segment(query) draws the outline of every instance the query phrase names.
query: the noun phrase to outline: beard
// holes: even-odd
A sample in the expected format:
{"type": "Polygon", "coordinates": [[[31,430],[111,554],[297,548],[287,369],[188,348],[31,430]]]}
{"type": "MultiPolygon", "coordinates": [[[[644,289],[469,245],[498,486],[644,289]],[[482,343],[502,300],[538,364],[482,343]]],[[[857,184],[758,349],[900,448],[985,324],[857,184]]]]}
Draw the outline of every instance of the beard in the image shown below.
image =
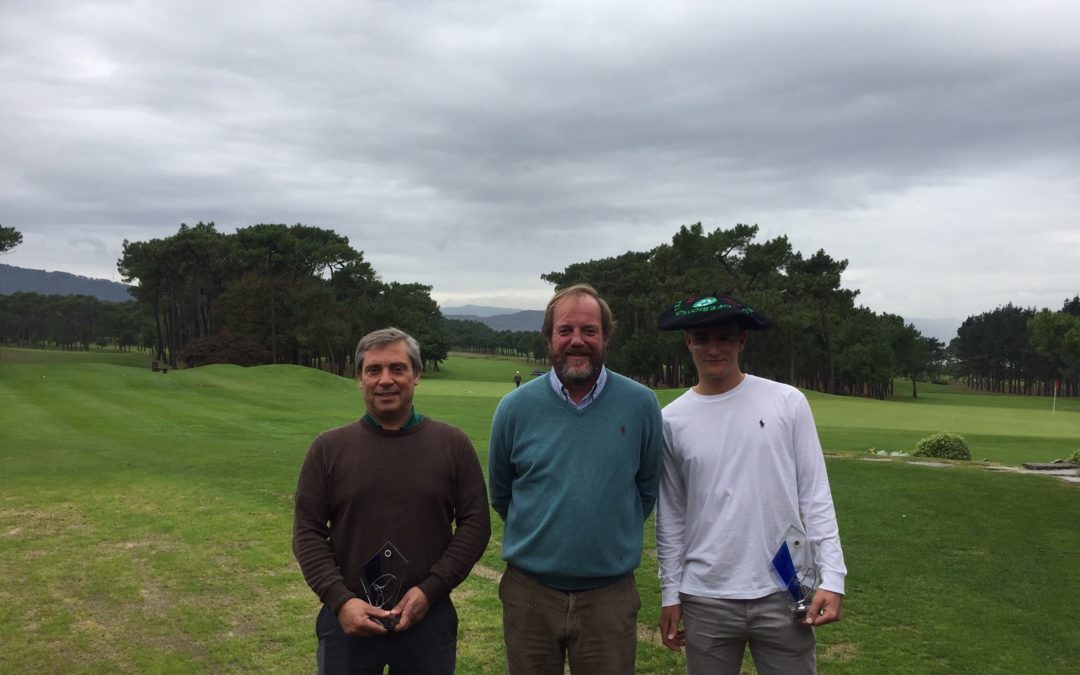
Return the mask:
{"type": "Polygon", "coordinates": [[[588,383],[599,375],[600,370],[603,366],[605,355],[603,351],[598,352],[581,350],[565,351],[552,355],[553,366],[559,379],[565,383],[578,385],[588,383]],[[588,362],[582,366],[574,367],[569,365],[570,356],[584,356],[588,358],[588,362]]]}

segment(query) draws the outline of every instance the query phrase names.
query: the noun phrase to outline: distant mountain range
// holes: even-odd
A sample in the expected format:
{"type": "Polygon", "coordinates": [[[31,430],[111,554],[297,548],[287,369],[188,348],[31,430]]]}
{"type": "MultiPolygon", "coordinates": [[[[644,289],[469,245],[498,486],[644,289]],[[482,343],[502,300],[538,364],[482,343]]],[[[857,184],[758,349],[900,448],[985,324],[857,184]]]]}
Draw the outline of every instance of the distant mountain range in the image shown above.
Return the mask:
{"type": "Polygon", "coordinates": [[[484,324],[497,331],[539,331],[542,326],[545,311],[539,310],[520,310],[486,306],[468,305],[453,307],[444,307],[440,309],[446,318],[452,319],[477,321],[484,324]]]}
{"type": "Polygon", "coordinates": [[[123,302],[134,299],[129,293],[127,285],[103,279],[97,279],[71,274],[66,272],[37,270],[17,267],[0,263],[0,294],[11,294],[19,292],[31,292],[47,295],[88,295],[104,301],[123,302]]]}
{"type": "Polygon", "coordinates": [[[460,317],[464,316],[477,317],[486,317],[517,313],[524,310],[513,308],[509,308],[466,304],[466,305],[447,307],[442,307],[441,310],[444,316],[449,316],[460,317]]]}

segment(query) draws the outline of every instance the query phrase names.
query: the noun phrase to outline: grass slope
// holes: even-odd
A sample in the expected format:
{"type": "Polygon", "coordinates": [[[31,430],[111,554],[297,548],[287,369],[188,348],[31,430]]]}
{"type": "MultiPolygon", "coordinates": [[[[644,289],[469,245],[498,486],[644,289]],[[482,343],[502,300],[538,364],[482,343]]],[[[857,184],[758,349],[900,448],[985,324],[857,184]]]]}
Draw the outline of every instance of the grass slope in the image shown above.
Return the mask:
{"type": "MultiPolygon", "coordinates": [[[[315,598],[302,580],[290,550],[292,494],[302,456],[318,431],[356,419],[363,403],[353,381],[287,365],[245,369],[225,366],[151,374],[144,356],[0,350],[0,607],[0,671],[146,672],[235,671],[309,672],[313,670],[315,598]]],[[[1080,612],[1074,600],[1080,590],[1080,491],[1058,480],[1035,476],[1002,475],[962,466],[946,470],[833,456],[829,465],[850,572],[845,621],[818,631],[822,673],[1066,672],[1080,661],[1080,647],[1074,635],[1080,612]]],[[[1073,401],[1060,401],[1055,416],[1014,397],[981,397],[924,387],[919,401],[878,402],[810,395],[828,449],[896,448],[936,430],[961,431],[972,440],[975,454],[1009,462],[1077,444],[1080,413],[1073,401]]],[[[523,361],[454,355],[439,372],[426,375],[416,394],[420,410],[463,426],[485,457],[491,414],[516,370],[533,370],[523,361]]],[[[478,571],[454,593],[461,617],[460,673],[503,673],[500,612],[494,573],[500,570],[501,525],[496,516],[493,540],[478,571]]],[[[637,575],[643,597],[640,672],[682,672],[682,660],[653,641],[659,606],[650,522],[645,561],[637,575]]]]}

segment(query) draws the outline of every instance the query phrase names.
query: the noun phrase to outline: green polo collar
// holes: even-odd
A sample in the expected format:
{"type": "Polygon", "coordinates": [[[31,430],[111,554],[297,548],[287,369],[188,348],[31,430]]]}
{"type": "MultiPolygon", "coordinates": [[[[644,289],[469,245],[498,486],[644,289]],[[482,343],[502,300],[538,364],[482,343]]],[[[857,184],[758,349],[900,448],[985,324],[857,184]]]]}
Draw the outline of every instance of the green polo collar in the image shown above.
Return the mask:
{"type": "MultiPolygon", "coordinates": [[[[402,427],[402,431],[407,430],[419,424],[424,419],[423,416],[418,413],[414,407],[409,418],[402,427]]],[[[381,428],[382,426],[369,412],[365,411],[364,419],[365,419],[375,426],[381,428]]]]}

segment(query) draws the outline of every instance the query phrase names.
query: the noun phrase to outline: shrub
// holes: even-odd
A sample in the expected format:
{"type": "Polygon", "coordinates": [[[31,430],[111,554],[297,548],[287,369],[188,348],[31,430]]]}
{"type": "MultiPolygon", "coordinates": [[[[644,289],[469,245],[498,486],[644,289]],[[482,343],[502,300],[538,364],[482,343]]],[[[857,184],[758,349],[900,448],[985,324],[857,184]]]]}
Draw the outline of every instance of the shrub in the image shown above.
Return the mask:
{"type": "Polygon", "coordinates": [[[218,335],[194,339],[187,344],[180,354],[180,358],[189,368],[212,364],[233,364],[243,366],[251,366],[269,363],[271,355],[264,347],[245,337],[223,332],[218,335]]]}
{"type": "Polygon", "coordinates": [[[1074,464],[1080,464],[1080,448],[1071,455],[1067,461],[1074,464]]]}
{"type": "Polygon", "coordinates": [[[971,460],[972,455],[965,439],[957,434],[944,432],[925,437],[916,444],[914,456],[959,460],[971,460]]]}

